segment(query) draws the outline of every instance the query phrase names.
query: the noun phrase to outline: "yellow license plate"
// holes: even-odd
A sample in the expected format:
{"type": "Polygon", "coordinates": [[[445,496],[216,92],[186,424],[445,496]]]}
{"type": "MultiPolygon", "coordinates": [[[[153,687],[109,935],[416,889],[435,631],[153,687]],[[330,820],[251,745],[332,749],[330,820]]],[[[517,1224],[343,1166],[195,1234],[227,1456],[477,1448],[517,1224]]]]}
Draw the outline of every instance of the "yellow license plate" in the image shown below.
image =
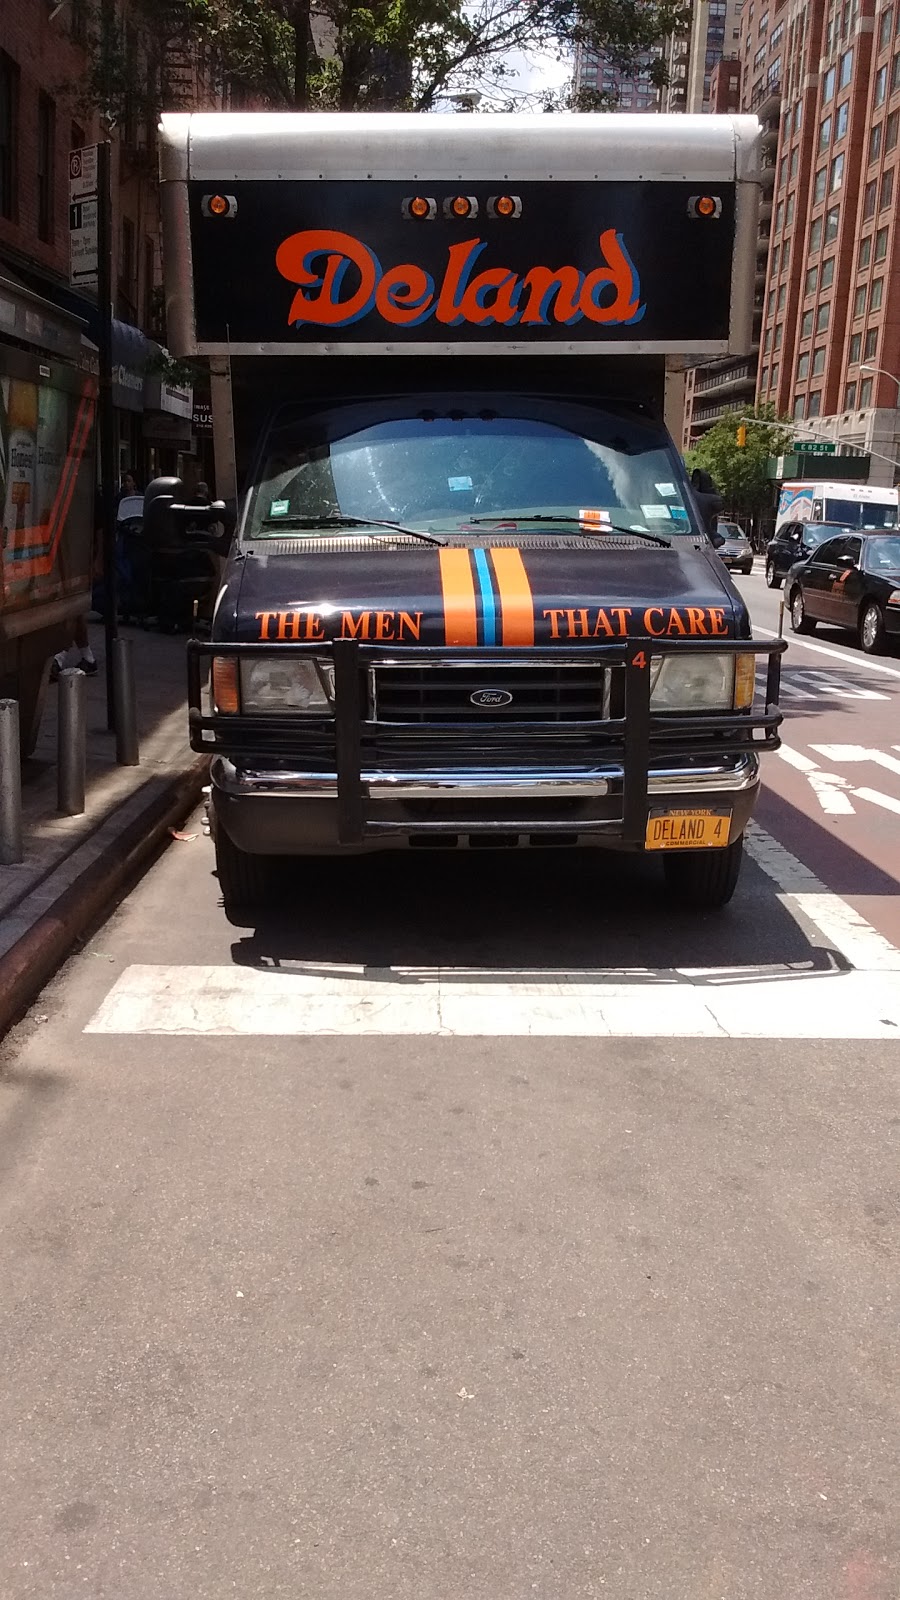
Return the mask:
{"type": "Polygon", "coordinates": [[[651,812],[647,822],[645,844],[646,850],[720,848],[728,845],[732,812],[730,808],[682,809],[651,812]]]}

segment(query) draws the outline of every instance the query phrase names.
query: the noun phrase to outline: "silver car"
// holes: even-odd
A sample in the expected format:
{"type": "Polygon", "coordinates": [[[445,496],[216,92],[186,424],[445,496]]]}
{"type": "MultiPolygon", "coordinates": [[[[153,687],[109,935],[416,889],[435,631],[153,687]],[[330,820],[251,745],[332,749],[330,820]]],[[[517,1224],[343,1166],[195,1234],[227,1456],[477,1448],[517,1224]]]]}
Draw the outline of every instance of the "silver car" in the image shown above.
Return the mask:
{"type": "Polygon", "coordinates": [[[728,569],[747,575],[752,572],[753,562],[753,550],[741,526],[735,522],[719,519],[713,541],[718,555],[728,569]]]}

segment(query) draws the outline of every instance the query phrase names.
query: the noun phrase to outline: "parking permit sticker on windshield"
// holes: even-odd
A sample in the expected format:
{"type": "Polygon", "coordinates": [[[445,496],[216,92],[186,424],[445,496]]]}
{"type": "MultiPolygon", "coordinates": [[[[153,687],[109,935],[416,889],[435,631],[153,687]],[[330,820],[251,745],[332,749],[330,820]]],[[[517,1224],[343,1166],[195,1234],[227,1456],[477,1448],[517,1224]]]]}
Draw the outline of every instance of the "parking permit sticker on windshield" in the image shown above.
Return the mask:
{"type": "Polygon", "coordinates": [[[460,492],[471,491],[473,487],[473,482],[471,476],[457,476],[448,478],[448,486],[451,491],[460,492]]]}
{"type": "Polygon", "coordinates": [[[660,497],[666,499],[675,497],[677,492],[676,487],[673,483],[667,482],[655,484],[656,491],[660,497]]]}
{"type": "Polygon", "coordinates": [[[671,516],[671,512],[669,506],[649,504],[641,506],[641,510],[644,517],[648,520],[668,520],[671,516]]]}
{"type": "Polygon", "coordinates": [[[682,506],[674,506],[670,508],[670,516],[672,520],[686,523],[689,522],[689,515],[686,509],[682,506]]]}
{"type": "Polygon", "coordinates": [[[610,524],[611,519],[608,511],[601,509],[583,508],[579,510],[579,520],[583,523],[590,525],[606,525],[610,524]]]}
{"type": "Polygon", "coordinates": [[[279,517],[288,516],[290,509],[290,501],[286,499],[272,501],[270,505],[270,517],[279,517]]]}

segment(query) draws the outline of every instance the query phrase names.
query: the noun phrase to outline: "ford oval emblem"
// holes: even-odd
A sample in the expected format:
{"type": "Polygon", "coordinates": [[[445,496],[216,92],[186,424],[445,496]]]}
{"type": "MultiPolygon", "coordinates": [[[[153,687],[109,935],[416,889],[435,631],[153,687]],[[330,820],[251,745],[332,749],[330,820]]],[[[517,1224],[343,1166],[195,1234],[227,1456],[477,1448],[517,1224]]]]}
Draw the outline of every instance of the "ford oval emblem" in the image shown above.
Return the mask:
{"type": "Polygon", "coordinates": [[[513,695],[508,691],[497,689],[479,689],[470,694],[470,702],[478,708],[495,708],[508,706],[513,700],[513,695]]]}

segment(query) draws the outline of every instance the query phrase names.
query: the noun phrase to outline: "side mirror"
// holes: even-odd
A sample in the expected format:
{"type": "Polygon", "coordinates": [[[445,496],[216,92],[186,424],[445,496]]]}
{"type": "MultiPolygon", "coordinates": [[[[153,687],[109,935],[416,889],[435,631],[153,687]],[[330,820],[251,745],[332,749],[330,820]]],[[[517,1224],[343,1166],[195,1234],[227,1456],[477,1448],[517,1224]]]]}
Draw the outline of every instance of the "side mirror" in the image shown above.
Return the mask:
{"type": "Polygon", "coordinates": [[[710,475],[702,469],[696,467],[691,475],[691,483],[694,501],[705,530],[710,537],[715,533],[717,519],[724,507],[724,500],[717,490],[710,475]]]}
{"type": "Polygon", "coordinates": [[[710,540],[715,548],[721,548],[727,541],[725,536],[716,528],[709,533],[710,540]]]}
{"type": "Polygon", "coordinates": [[[150,542],[164,544],[189,534],[193,545],[221,555],[228,554],[236,523],[234,510],[221,501],[194,504],[184,503],[184,486],[179,478],[158,478],[149,485],[144,498],[144,528],[150,542]],[[222,532],[212,532],[215,527],[221,527],[222,532]]]}

